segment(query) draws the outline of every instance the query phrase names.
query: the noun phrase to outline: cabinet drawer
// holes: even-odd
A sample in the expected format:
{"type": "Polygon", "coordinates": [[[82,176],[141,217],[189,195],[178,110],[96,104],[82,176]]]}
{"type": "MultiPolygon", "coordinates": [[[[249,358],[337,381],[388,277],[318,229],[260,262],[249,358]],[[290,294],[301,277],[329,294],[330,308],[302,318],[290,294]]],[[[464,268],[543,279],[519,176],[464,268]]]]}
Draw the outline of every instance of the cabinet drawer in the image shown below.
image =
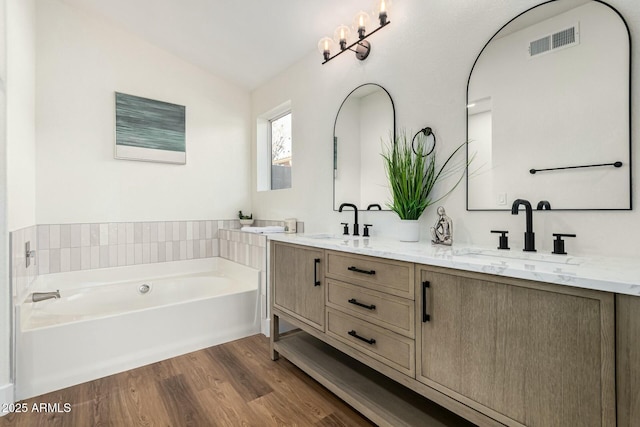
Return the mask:
{"type": "Polygon", "coordinates": [[[411,338],[415,337],[414,302],[408,299],[403,298],[371,290],[332,279],[327,279],[327,305],[338,310],[378,325],[411,338]]]}
{"type": "Polygon", "coordinates": [[[341,252],[327,251],[327,274],[334,278],[361,286],[414,300],[413,272],[413,265],[409,263],[366,256],[359,256],[341,252]]]}
{"type": "Polygon", "coordinates": [[[349,315],[327,308],[327,334],[335,338],[389,366],[411,377],[415,377],[415,344],[413,340],[349,315]]]}

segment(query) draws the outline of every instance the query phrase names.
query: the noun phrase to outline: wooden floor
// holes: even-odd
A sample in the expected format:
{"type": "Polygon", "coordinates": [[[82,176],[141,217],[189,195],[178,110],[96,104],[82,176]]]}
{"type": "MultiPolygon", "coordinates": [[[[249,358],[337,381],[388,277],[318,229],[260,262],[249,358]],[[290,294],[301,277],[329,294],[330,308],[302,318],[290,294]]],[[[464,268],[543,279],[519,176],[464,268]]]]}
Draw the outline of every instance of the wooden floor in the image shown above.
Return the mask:
{"type": "Polygon", "coordinates": [[[273,363],[269,358],[268,341],[262,334],[206,349],[27,400],[29,412],[10,414],[0,418],[0,426],[73,426],[177,426],[371,426],[367,420],[285,359],[273,363]],[[30,412],[34,404],[59,403],[60,410],[64,411],[64,403],[70,404],[70,412],[30,412]]]}

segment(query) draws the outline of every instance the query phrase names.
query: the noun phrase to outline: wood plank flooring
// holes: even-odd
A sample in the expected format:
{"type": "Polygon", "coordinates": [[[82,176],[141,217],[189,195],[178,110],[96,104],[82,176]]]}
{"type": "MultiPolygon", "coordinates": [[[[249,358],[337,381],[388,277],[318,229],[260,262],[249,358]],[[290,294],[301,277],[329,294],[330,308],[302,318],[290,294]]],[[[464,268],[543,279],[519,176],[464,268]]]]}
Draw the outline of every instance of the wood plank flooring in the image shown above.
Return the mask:
{"type": "Polygon", "coordinates": [[[0,427],[14,426],[18,427],[59,426],[81,427],[88,426],[193,426],[197,427],[216,426],[371,426],[370,422],[284,358],[275,363],[270,360],[268,350],[268,339],[261,334],[213,347],[54,392],[24,401],[30,410],[26,413],[13,413],[0,418],[0,427]],[[63,404],[70,403],[70,412],[31,412],[34,403],[60,404],[60,410],[64,411],[63,404]]]}

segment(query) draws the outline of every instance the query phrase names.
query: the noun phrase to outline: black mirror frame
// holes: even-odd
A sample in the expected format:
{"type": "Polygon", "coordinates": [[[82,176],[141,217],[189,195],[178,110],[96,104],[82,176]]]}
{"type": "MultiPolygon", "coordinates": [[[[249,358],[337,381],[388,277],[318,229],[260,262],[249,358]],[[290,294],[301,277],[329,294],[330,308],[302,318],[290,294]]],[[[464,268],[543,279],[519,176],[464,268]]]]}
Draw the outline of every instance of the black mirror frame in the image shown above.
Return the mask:
{"type": "MultiPolygon", "coordinates": [[[[628,72],[629,84],[629,91],[628,102],[629,110],[628,114],[629,138],[629,208],[598,208],[554,209],[557,211],[625,211],[633,209],[633,174],[632,141],[632,47],[632,43],[630,30],[626,21],[620,12],[614,7],[602,0],[590,0],[608,7],[618,15],[626,29],[629,42],[629,68],[628,72]]],[[[470,80],[476,65],[480,57],[486,48],[501,31],[512,22],[521,16],[534,9],[560,0],[549,0],[529,8],[515,16],[499,28],[496,32],[485,44],[477,56],[471,68],[467,82],[465,109],[466,131],[466,140],[469,141],[469,123],[468,114],[466,106],[469,105],[469,88],[470,80]]],[[[503,212],[509,209],[469,209],[469,167],[467,166],[466,170],[466,201],[465,199],[466,210],[470,212],[503,212]]],[[[466,157],[467,165],[469,164],[469,148],[467,144],[466,157]]]]}
{"type": "MultiPolygon", "coordinates": [[[[353,93],[362,87],[372,85],[377,86],[385,92],[389,98],[391,104],[393,116],[393,138],[394,144],[396,139],[396,113],[394,101],[389,92],[382,85],[375,83],[365,83],[358,86],[349,92],[343,100],[336,114],[336,117],[334,121],[333,134],[333,147],[332,170],[333,170],[332,177],[332,181],[333,197],[332,195],[333,210],[337,212],[335,200],[336,195],[335,182],[335,171],[337,167],[337,156],[336,135],[335,135],[338,117],[344,104],[353,93]]],[[[379,211],[389,211],[389,209],[382,209],[379,211]]]]}

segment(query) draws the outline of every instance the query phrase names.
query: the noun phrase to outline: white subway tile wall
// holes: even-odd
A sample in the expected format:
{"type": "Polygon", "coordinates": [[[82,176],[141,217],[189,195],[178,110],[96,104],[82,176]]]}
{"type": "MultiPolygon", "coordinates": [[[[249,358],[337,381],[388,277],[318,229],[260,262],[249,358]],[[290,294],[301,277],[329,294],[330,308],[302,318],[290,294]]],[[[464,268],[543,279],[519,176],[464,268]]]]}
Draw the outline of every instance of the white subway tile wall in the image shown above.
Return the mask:
{"type": "MultiPolygon", "coordinates": [[[[239,228],[239,221],[201,220],[203,221],[175,221],[143,222],[39,225],[29,228],[33,234],[32,247],[37,246],[37,266],[30,270],[32,275],[152,263],[219,256],[218,235],[219,224],[234,228],[239,228]]],[[[23,241],[27,228],[13,233],[23,241]]]]}
{"type": "Polygon", "coordinates": [[[266,236],[258,234],[244,232],[234,229],[218,229],[220,252],[219,256],[230,260],[262,271],[266,271],[266,236]]]}

